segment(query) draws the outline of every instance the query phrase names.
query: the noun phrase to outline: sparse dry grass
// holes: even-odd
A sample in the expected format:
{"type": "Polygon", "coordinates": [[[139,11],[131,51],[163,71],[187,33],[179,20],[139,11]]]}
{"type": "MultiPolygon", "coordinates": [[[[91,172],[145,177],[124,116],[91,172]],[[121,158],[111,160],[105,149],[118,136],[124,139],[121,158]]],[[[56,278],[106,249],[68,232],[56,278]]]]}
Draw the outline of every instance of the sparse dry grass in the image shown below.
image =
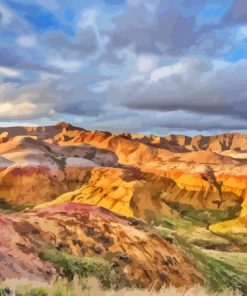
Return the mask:
{"type": "MultiPolygon", "coordinates": [[[[35,282],[23,279],[21,280],[8,280],[3,283],[0,287],[8,287],[20,296],[88,296],[156,296],[240,296],[241,294],[231,291],[226,291],[222,293],[211,293],[205,290],[205,288],[199,286],[188,290],[184,289],[179,289],[171,287],[172,288],[164,289],[158,292],[133,289],[124,289],[116,291],[108,290],[105,291],[101,289],[99,282],[96,279],[92,278],[85,280],[80,280],[76,277],[70,284],[65,280],[60,279],[53,285],[46,284],[38,282],[35,282]]],[[[3,295],[0,291],[0,295],[3,295]]]]}

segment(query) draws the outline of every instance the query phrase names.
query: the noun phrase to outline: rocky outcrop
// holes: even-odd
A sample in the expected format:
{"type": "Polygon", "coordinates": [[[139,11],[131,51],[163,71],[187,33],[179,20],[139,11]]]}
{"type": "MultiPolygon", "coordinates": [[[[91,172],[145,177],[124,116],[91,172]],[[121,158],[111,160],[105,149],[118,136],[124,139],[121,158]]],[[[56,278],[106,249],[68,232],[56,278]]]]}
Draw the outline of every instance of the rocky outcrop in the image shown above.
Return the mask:
{"type": "Polygon", "coordinates": [[[119,160],[113,152],[86,145],[68,146],[61,147],[50,144],[36,137],[22,136],[17,136],[10,141],[0,145],[1,164],[0,165],[0,197],[13,206],[28,204],[33,205],[52,200],[63,193],[74,189],[83,183],[91,169],[95,167],[116,166],[119,160]]]}
{"type": "Polygon", "coordinates": [[[73,191],[66,192],[51,202],[38,205],[37,208],[45,208],[48,206],[59,204],[70,201],[80,203],[97,205],[108,209],[116,213],[131,217],[137,217],[147,219],[150,212],[151,211],[170,216],[175,214],[164,201],[160,197],[163,191],[176,186],[170,179],[164,178],[156,178],[149,174],[143,175],[140,171],[132,170],[129,168],[93,168],[88,175],[88,180],[79,188],[73,191]]]}
{"type": "Polygon", "coordinates": [[[0,256],[1,260],[0,279],[28,277],[30,279],[38,279],[45,282],[52,282],[63,270],[57,270],[50,262],[41,260],[38,255],[54,252],[58,255],[64,253],[77,256],[77,258],[100,257],[106,258],[112,266],[114,272],[124,277],[127,285],[133,285],[140,288],[158,289],[163,286],[188,287],[202,283],[201,276],[184,256],[179,249],[161,237],[146,225],[133,219],[129,220],[98,207],[73,203],[66,203],[52,207],[8,216],[0,215],[0,256]]]}
{"type": "Polygon", "coordinates": [[[88,131],[62,122],[54,126],[29,128],[24,127],[0,129],[0,132],[5,140],[0,145],[1,164],[0,169],[0,197],[14,205],[29,203],[36,205],[56,199],[55,203],[60,200],[73,200],[100,205],[128,216],[146,217],[147,208],[162,213],[171,213],[167,205],[174,202],[183,205],[191,205],[195,208],[204,208],[220,210],[242,206],[241,216],[246,216],[247,193],[247,136],[236,133],[230,133],[213,136],[197,136],[193,137],[172,135],[165,137],[136,135],[127,133],[116,135],[108,132],[96,131],[88,131]],[[125,181],[125,174],[131,176],[131,181],[125,181]]]}
{"type": "Polygon", "coordinates": [[[174,135],[166,136],[165,139],[172,145],[178,145],[187,149],[191,151],[209,150],[210,151],[222,152],[228,150],[243,151],[247,151],[247,136],[243,134],[237,133],[226,133],[217,135],[209,136],[205,136],[197,135],[199,136],[190,137],[182,135],[174,135]]]}
{"type": "MultiPolygon", "coordinates": [[[[167,146],[166,148],[158,148],[152,145],[145,140],[145,145],[138,137],[138,140],[132,140],[132,137],[128,135],[114,135],[107,133],[97,131],[93,132],[86,131],[82,131],[78,136],[68,141],[68,144],[78,145],[80,143],[87,143],[91,145],[109,150],[115,153],[119,159],[119,163],[139,168],[142,172],[146,172],[163,177],[169,178],[177,184],[171,192],[166,191],[163,195],[167,201],[174,201],[191,205],[197,208],[224,209],[228,207],[233,207],[243,202],[244,197],[241,190],[237,190],[238,185],[228,186],[229,181],[232,177],[238,179],[242,176],[246,176],[247,168],[245,160],[222,154],[221,151],[215,152],[205,149],[198,151],[188,151],[186,143],[190,142],[187,137],[182,137],[181,141],[176,142],[175,146],[182,145],[183,142],[188,152],[173,152],[177,149],[171,149],[167,146]],[[204,166],[205,170],[200,170],[204,166]],[[210,170],[210,176],[207,175],[210,170]],[[231,172],[235,170],[235,174],[231,172]]],[[[214,143],[219,137],[205,138],[214,143]]],[[[57,137],[56,141],[62,145],[67,144],[61,141],[57,137]]]]}

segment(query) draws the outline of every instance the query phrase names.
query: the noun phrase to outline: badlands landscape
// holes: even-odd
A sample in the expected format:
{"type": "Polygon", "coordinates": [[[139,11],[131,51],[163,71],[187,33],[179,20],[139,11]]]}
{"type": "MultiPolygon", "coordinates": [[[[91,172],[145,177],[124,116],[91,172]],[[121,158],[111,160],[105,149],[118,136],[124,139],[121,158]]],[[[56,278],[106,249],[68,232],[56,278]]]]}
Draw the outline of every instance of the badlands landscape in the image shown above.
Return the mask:
{"type": "Polygon", "coordinates": [[[92,277],[96,278],[102,290],[138,289],[144,291],[159,291],[172,288],[180,290],[197,288],[209,293],[228,293],[224,295],[247,295],[247,134],[229,133],[212,136],[200,136],[190,137],[182,135],[154,136],[125,133],[118,134],[102,131],[90,131],[61,122],[53,126],[0,128],[0,278],[2,295],[11,295],[20,288],[16,283],[27,282],[32,294],[19,293],[18,295],[48,295],[48,290],[62,282],[66,287],[61,295],[71,295],[75,284],[85,290],[92,277]]]}

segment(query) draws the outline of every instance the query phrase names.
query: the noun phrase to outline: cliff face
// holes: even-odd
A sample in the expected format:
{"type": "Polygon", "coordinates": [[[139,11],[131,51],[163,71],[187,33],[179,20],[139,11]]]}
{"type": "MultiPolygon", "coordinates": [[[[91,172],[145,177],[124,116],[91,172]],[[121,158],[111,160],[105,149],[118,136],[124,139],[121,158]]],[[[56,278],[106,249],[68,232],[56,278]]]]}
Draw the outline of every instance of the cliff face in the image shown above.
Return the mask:
{"type": "Polygon", "coordinates": [[[116,168],[102,168],[93,168],[88,175],[88,180],[84,182],[84,184],[77,189],[63,194],[54,200],[50,202],[39,205],[37,208],[45,208],[52,205],[59,204],[70,201],[86,204],[94,204],[108,209],[116,213],[131,217],[137,217],[147,219],[149,211],[158,212],[167,216],[174,214],[172,210],[168,206],[160,197],[163,191],[170,186],[177,186],[170,179],[164,178],[158,178],[155,180],[152,175],[144,175],[139,171],[134,171],[130,169],[116,168]]]}
{"type": "Polygon", "coordinates": [[[191,151],[197,151],[204,150],[204,151],[208,150],[221,152],[229,150],[243,151],[247,151],[247,139],[246,135],[238,133],[225,133],[220,135],[210,136],[199,136],[191,137],[180,135],[171,135],[164,138],[171,144],[175,144],[183,147],[191,151]]]}
{"type": "Polygon", "coordinates": [[[57,203],[75,200],[82,203],[95,204],[108,208],[115,212],[130,216],[146,218],[149,210],[169,215],[172,211],[167,204],[177,203],[181,205],[191,205],[197,209],[208,209],[223,210],[241,205],[242,209],[240,215],[245,218],[247,210],[247,136],[239,134],[225,134],[207,137],[201,136],[192,137],[171,135],[166,137],[148,136],[125,134],[115,135],[108,132],[94,131],[87,131],[62,122],[55,126],[27,128],[22,127],[16,128],[0,129],[1,136],[0,153],[1,158],[0,177],[0,200],[13,206],[27,204],[38,205],[45,202],[57,203]]]}
{"type": "Polygon", "coordinates": [[[212,137],[194,137],[194,138],[175,136],[167,137],[166,140],[169,144],[162,148],[155,146],[143,136],[144,140],[140,137],[132,139],[132,136],[120,135],[114,135],[107,133],[97,131],[93,132],[83,131],[76,138],[71,138],[66,142],[58,135],[55,140],[62,145],[70,144],[77,145],[80,143],[85,143],[112,151],[118,156],[119,163],[139,168],[142,172],[146,172],[171,179],[176,185],[171,193],[167,191],[163,194],[169,202],[173,200],[177,201],[181,203],[190,204],[197,208],[224,209],[228,207],[233,207],[242,203],[246,195],[246,178],[247,170],[246,161],[244,157],[246,136],[242,135],[228,134],[212,137]],[[234,150],[225,150],[229,148],[234,150]]]}
{"type": "Polygon", "coordinates": [[[5,216],[0,214],[0,253],[1,259],[0,280],[12,278],[27,277],[32,280],[40,280],[46,282],[51,282],[65,270],[55,269],[49,261],[42,261],[39,254],[46,254],[46,258],[55,258],[65,253],[70,256],[77,256],[78,260],[85,258],[103,258],[113,267],[113,272],[125,279],[125,284],[140,287],[159,289],[164,285],[177,287],[186,286],[191,286],[201,283],[201,276],[194,267],[175,246],[163,239],[146,225],[140,224],[138,228],[138,221],[129,220],[98,207],[87,205],[81,205],[77,203],[64,203],[64,204],[33,211],[5,216]]]}
{"type": "Polygon", "coordinates": [[[61,147],[50,144],[35,137],[24,136],[20,135],[13,138],[7,142],[0,145],[1,164],[0,165],[0,197],[13,206],[28,204],[34,205],[51,200],[63,193],[74,189],[80,184],[82,184],[87,177],[88,172],[94,167],[115,166],[118,161],[114,153],[86,145],[70,146],[61,147]]]}

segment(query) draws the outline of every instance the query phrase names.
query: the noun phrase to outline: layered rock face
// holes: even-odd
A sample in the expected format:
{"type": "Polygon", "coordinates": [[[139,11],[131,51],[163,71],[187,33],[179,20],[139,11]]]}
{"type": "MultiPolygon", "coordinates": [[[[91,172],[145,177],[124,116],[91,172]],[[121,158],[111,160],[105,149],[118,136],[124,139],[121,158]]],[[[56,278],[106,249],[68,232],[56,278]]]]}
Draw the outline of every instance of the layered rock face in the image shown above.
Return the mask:
{"type": "Polygon", "coordinates": [[[45,208],[52,205],[60,204],[64,202],[71,201],[79,203],[97,205],[108,209],[114,212],[130,217],[132,216],[147,219],[148,217],[148,213],[151,211],[170,216],[174,213],[162,199],[161,196],[165,189],[177,187],[170,179],[164,178],[157,178],[157,180],[150,174],[143,175],[140,171],[132,170],[128,168],[111,168],[95,167],[88,174],[88,180],[85,180],[83,185],[75,190],[67,192],[58,197],[51,202],[39,204],[36,208],[45,208]]]}
{"type": "Polygon", "coordinates": [[[29,204],[37,206],[46,202],[57,204],[64,201],[73,201],[103,206],[123,215],[140,217],[146,219],[149,211],[167,214],[174,214],[170,207],[174,204],[185,205],[191,205],[197,209],[205,209],[224,210],[241,206],[241,217],[246,217],[247,183],[247,136],[239,134],[226,134],[205,137],[201,136],[192,137],[171,135],[164,137],[134,135],[126,133],[118,135],[107,132],[89,131],[64,123],[60,123],[55,126],[28,128],[21,127],[17,128],[0,129],[1,136],[0,153],[0,192],[1,202],[14,206],[18,205],[29,204]]]}
{"type": "Polygon", "coordinates": [[[6,201],[9,205],[16,206],[26,204],[35,205],[47,201],[52,200],[61,194],[68,191],[75,189],[78,185],[82,184],[87,177],[88,172],[93,168],[99,166],[115,166],[117,163],[117,158],[114,153],[88,145],[68,146],[61,147],[53,145],[39,139],[40,138],[20,135],[11,139],[7,142],[0,145],[0,196],[2,201],[6,201]]]}
{"type": "Polygon", "coordinates": [[[37,280],[47,282],[52,282],[62,270],[55,269],[49,261],[40,260],[40,254],[54,254],[58,256],[64,253],[82,258],[103,257],[112,266],[114,273],[122,276],[125,280],[125,284],[142,288],[159,289],[164,285],[179,287],[184,286],[188,287],[202,283],[202,276],[175,246],[161,238],[158,234],[142,223],[138,226],[138,221],[125,219],[102,208],[70,202],[43,209],[8,215],[0,215],[0,255],[1,261],[0,280],[23,277],[27,277],[31,280],[37,280]]]}
{"type": "MultiPolygon", "coordinates": [[[[138,137],[129,135],[113,135],[109,133],[94,131],[95,132],[83,131],[77,137],[69,138],[68,136],[66,142],[64,136],[59,135],[54,138],[55,142],[61,145],[85,143],[112,151],[119,157],[119,163],[139,168],[143,172],[150,173],[160,177],[166,177],[175,182],[173,190],[169,191],[164,191],[163,198],[169,202],[178,202],[182,204],[190,204],[197,208],[224,209],[242,204],[245,205],[246,191],[246,181],[247,169],[245,156],[246,136],[238,134],[227,134],[209,137],[197,137],[191,138],[178,136],[162,137],[158,140],[152,136],[148,141],[146,136],[142,137],[138,137]],[[158,143],[162,142],[162,149],[158,143]]],[[[242,214],[246,211],[243,207],[242,214]]]]}

